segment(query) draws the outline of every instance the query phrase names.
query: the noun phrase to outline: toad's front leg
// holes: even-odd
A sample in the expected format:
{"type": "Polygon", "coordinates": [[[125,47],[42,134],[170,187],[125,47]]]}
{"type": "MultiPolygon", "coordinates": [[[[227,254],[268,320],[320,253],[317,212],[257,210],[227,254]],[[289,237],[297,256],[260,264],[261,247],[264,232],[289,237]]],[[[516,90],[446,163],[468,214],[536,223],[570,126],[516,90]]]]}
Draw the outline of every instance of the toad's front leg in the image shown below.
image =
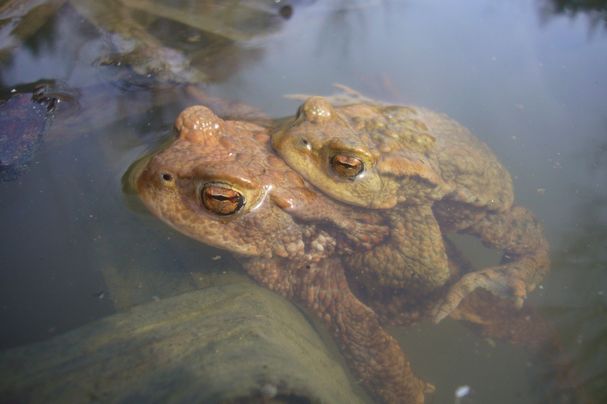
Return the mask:
{"type": "Polygon", "coordinates": [[[445,285],[451,276],[441,230],[433,213],[430,205],[407,205],[383,212],[384,217],[391,225],[390,237],[383,243],[369,250],[345,257],[345,261],[356,277],[357,282],[366,285],[370,289],[376,288],[380,294],[384,287],[406,289],[408,293],[412,293],[417,296],[424,296],[435,291],[445,285]]]}
{"type": "Polygon", "coordinates": [[[396,340],[382,328],[375,313],[356,298],[350,290],[340,260],[336,259],[325,259],[318,262],[300,263],[296,266],[285,260],[270,260],[254,259],[246,265],[248,272],[260,283],[288,297],[297,300],[325,322],[329,328],[352,369],[368,389],[384,402],[420,404],[424,403],[424,393],[432,391],[433,387],[419,379],[413,373],[409,363],[396,340]]]}
{"type": "Polygon", "coordinates": [[[452,286],[446,296],[437,307],[434,314],[434,320],[438,322],[445,317],[458,306],[462,299],[478,288],[484,289],[499,297],[512,300],[517,307],[521,307],[527,294],[539,284],[549,269],[550,264],[548,243],[544,236],[542,227],[529,210],[515,204],[508,212],[492,213],[487,215],[471,226],[462,231],[478,236],[487,247],[504,250],[501,265],[491,267],[478,271],[468,273],[452,286]]]}

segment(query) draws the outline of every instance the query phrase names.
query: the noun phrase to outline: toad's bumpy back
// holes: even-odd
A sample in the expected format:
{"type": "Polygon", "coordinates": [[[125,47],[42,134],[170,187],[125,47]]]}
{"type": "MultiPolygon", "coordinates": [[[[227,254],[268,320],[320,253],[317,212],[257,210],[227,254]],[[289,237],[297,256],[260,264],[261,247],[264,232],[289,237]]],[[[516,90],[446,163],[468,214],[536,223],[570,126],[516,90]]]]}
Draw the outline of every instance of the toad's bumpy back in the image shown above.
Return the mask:
{"type": "Polygon", "coordinates": [[[446,115],[423,108],[414,107],[415,118],[422,122],[435,140],[432,151],[438,162],[442,178],[453,185],[454,192],[449,198],[462,203],[492,211],[501,211],[510,208],[514,199],[512,180],[510,174],[499,161],[493,152],[486,144],[476,137],[466,128],[446,115]]]}

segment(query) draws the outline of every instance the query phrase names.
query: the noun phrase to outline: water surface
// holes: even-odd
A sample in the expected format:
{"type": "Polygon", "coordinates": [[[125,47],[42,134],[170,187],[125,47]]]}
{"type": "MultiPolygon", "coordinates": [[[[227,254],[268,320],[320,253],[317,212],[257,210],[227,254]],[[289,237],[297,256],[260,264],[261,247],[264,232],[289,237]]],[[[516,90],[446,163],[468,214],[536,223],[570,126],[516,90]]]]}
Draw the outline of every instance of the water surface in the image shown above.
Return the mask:
{"type": "MultiPolygon", "coordinates": [[[[180,51],[200,74],[194,85],[217,97],[245,102],[276,118],[293,113],[299,102],[284,98],[287,93],[331,94],[333,83],[342,83],[378,99],[426,106],[453,116],[489,145],[513,175],[517,200],[532,210],[545,225],[553,262],[551,272],[531,298],[541,313],[557,323],[565,349],[573,357],[583,385],[599,402],[607,400],[607,241],[607,5],[584,6],[580,2],[550,1],[343,1],[292,1],[290,18],[283,8],[287,2],[257,2],[258,20],[221,21],[246,33],[244,38],[197,37],[179,24],[155,21],[148,26],[170,47],[180,51]]],[[[66,2],[28,39],[0,52],[0,85],[5,93],[20,84],[53,79],[75,92],[78,105],[63,114],[60,108],[27,170],[18,180],[0,183],[0,345],[3,349],[44,339],[112,313],[115,309],[107,278],[132,270],[147,274],[132,290],[122,291],[138,302],[161,297],[154,287],[173,271],[216,277],[237,266],[227,254],[186,239],[147,215],[132,195],[123,191],[122,177],[132,162],[165,140],[180,109],[197,102],[184,83],[193,76],[158,78],[132,70],[122,63],[102,64],[103,58],[117,49],[117,40],[88,21],[66,2]]],[[[434,327],[426,323],[408,330],[395,329],[418,374],[439,386],[434,402],[454,402],[454,393],[459,386],[470,386],[472,393],[465,402],[483,403],[540,402],[543,368],[520,349],[480,338],[451,320],[434,327]]],[[[483,262],[485,252],[473,243],[468,252],[477,263],[483,262]]],[[[140,11],[133,14],[140,22],[150,17],[140,11]]],[[[181,1],[185,12],[196,2],[181,1]]],[[[8,41],[5,28],[0,40],[8,41]]],[[[174,292],[185,286],[175,283],[174,292]]]]}

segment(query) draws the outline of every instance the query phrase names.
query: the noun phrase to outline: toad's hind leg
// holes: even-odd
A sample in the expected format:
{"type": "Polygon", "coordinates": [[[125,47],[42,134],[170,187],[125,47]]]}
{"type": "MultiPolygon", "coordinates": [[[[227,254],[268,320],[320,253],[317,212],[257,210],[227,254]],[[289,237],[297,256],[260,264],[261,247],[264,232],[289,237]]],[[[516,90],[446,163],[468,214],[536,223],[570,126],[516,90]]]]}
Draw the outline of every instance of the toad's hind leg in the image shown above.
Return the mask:
{"type": "Polygon", "coordinates": [[[349,289],[341,262],[337,259],[326,259],[319,262],[310,262],[294,267],[292,262],[272,260],[254,259],[248,263],[247,270],[258,282],[288,297],[297,300],[323,320],[330,330],[352,369],[366,387],[383,402],[420,404],[424,403],[424,394],[432,390],[432,386],[417,378],[413,373],[410,365],[396,340],[382,328],[375,313],[356,298],[349,289]]]}
{"type": "Polygon", "coordinates": [[[509,211],[488,214],[472,225],[460,231],[468,233],[479,237],[485,245],[492,248],[505,250],[501,265],[487,268],[465,274],[451,288],[444,299],[437,307],[434,314],[434,321],[438,322],[445,317],[458,306],[461,300],[478,288],[484,289],[499,297],[514,301],[516,307],[521,307],[528,293],[536,287],[549,269],[550,264],[548,243],[544,236],[542,227],[528,210],[520,206],[515,205],[509,211]]]}

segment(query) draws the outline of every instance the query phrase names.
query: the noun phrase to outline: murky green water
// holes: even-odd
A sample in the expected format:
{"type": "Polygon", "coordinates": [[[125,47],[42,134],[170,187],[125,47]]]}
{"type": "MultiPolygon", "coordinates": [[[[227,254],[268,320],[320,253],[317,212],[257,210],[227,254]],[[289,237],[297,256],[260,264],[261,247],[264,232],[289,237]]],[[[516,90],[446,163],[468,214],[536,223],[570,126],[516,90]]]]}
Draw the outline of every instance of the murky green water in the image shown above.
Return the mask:
{"type": "MultiPolygon", "coordinates": [[[[331,1],[293,1],[287,10],[284,2],[250,2],[248,14],[228,13],[203,36],[186,26],[136,10],[130,15],[192,63],[192,70],[179,69],[177,56],[167,57],[178,67],[158,81],[125,65],[142,59],[106,60],[108,54],[134,46],[89,23],[91,4],[61,5],[26,42],[14,41],[13,19],[0,19],[0,85],[5,93],[18,85],[44,80],[57,80],[78,100],[60,104],[51,126],[24,173],[17,180],[0,183],[0,348],[4,349],[50,337],[114,312],[116,300],[128,304],[163,297],[174,272],[204,278],[204,282],[220,282],[222,274],[237,266],[227,253],[207,248],[172,231],[147,214],[132,195],[123,191],[122,177],[132,162],[165,140],[180,109],[197,102],[191,87],[198,87],[215,96],[245,102],[275,117],[293,114],[299,102],[283,98],[286,93],[331,94],[333,82],[345,84],[373,97],[395,102],[422,105],[449,114],[490,145],[513,176],[518,202],[532,210],[545,225],[553,262],[551,272],[531,299],[541,313],[558,324],[563,345],[574,361],[581,385],[599,402],[607,400],[607,32],[607,3],[556,1],[331,1]],[[111,282],[127,278],[129,286],[119,294],[111,282]],[[190,81],[196,78],[198,84],[187,86],[174,80],[190,81]]],[[[518,348],[481,339],[451,320],[436,326],[426,324],[407,330],[394,329],[419,374],[439,386],[433,402],[454,402],[454,389],[466,385],[474,392],[462,402],[486,403],[537,402],[550,382],[542,378],[543,367],[518,348]]],[[[119,33],[124,27],[111,18],[97,23],[119,33]]],[[[476,263],[488,258],[475,244],[468,249],[476,263]]],[[[185,14],[194,14],[197,2],[181,1],[185,14]]],[[[169,290],[176,293],[191,286],[176,280],[169,290]]]]}

